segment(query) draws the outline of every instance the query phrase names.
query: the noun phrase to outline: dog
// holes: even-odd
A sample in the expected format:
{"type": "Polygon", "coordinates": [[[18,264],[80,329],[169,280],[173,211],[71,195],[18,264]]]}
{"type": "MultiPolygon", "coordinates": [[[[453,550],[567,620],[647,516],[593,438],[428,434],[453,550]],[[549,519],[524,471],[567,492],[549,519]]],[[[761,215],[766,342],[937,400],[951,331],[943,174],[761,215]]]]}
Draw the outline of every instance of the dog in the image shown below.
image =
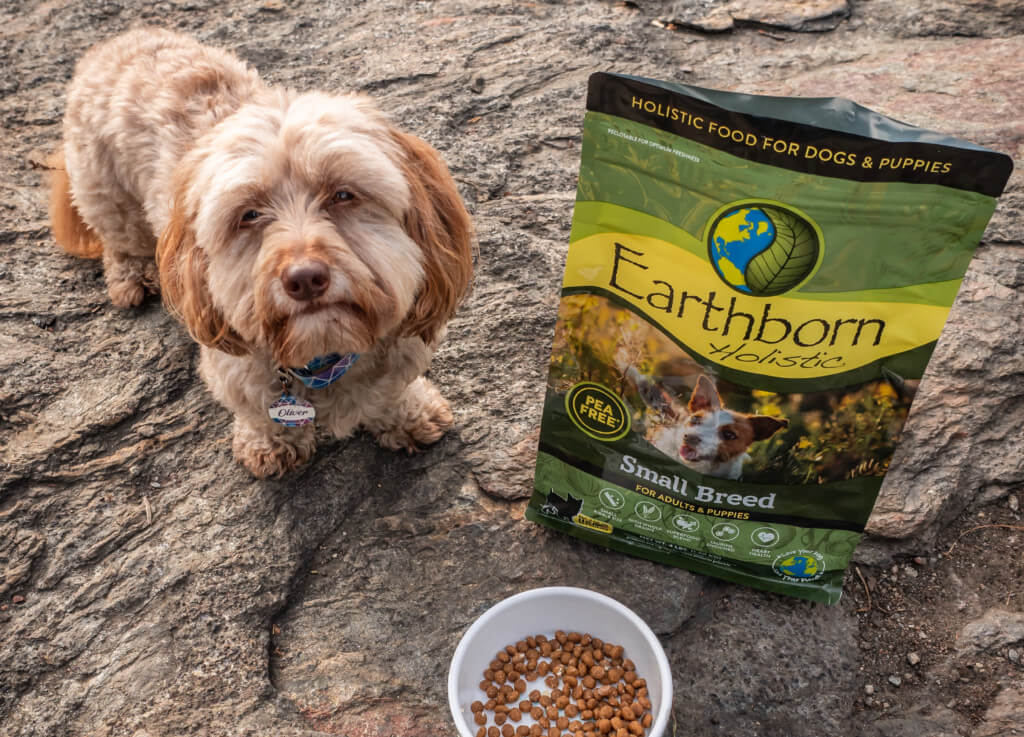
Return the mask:
{"type": "Polygon", "coordinates": [[[647,440],[664,454],[703,475],[736,480],[741,479],[744,461],[750,459],[747,451],[754,442],[767,439],[788,426],[788,419],[733,411],[725,408],[714,383],[704,374],[700,375],[686,405],[680,403],[677,396],[632,366],[623,366],[622,370],[626,378],[635,385],[644,403],[655,412],[655,421],[648,424],[647,440]]]}
{"type": "Polygon", "coordinates": [[[296,91],[269,87],[239,58],[176,33],[146,28],[115,37],[89,50],[78,63],[68,94],[62,146],[53,159],[51,222],[56,241],[71,254],[102,258],[109,298],[118,307],[139,306],[147,293],[161,292],[165,304],[200,345],[200,373],[214,398],[234,414],[234,455],[257,477],[278,476],[306,462],[314,454],[318,430],[341,439],[364,427],[386,448],[414,450],[438,441],[454,420],[449,404],[423,374],[471,280],[475,247],[472,224],[445,163],[427,143],[398,129],[364,95],[296,91]]]}

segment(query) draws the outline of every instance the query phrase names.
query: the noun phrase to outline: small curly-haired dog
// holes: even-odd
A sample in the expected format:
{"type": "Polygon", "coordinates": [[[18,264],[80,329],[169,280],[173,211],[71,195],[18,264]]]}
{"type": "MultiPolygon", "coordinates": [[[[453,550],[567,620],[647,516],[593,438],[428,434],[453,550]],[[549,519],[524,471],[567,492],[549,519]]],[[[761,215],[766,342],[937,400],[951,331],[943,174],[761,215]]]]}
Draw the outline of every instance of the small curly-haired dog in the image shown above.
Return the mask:
{"type": "Polygon", "coordinates": [[[395,129],[366,97],[270,88],[238,58],[172,32],[138,29],[96,46],[80,60],[69,89],[62,150],[55,157],[50,216],[56,240],[70,253],[102,258],[110,300],[121,308],[140,304],[147,292],[161,291],[165,303],[201,345],[200,372],[215,398],[234,413],[234,453],[258,477],[283,473],[306,461],[314,451],[316,427],[339,438],[365,427],[384,447],[413,449],[437,441],[454,421],[448,404],[423,373],[471,279],[473,242],[471,223],[444,162],[426,142],[395,129]]]}

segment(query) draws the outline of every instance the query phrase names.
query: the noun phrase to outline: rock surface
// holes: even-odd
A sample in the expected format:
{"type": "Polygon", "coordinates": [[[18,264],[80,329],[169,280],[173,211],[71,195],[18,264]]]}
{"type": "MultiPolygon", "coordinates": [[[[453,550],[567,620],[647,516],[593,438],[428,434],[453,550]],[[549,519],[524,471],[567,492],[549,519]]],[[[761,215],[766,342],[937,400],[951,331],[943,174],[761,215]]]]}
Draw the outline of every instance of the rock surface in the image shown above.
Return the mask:
{"type": "MultiPolygon", "coordinates": [[[[0,177],[0,638],[0,722],[4,735],[340,734],[369,737],[453,734],[443,686],[447,664],[461,631],[487,607],[508,594],[545,584],[583,584],[621,599],[648,620],[669,651],[675,679],[674,726],[690,735],[997,735],[1020,714],[1019,688],[1010,679],[990,689],[981,715],[933,690],[921,715],[877,716],[854,702],[865,629],[851,606],[816,607],[746,590],[593,548],[523,521],[523,498],[529,491],[544,377],[571,214],[586,79],[593,70],[617,71],[747,92],[845,96],[895,117],[976,141],[1024,160],[1024,81],[1007,61],[1021,58],[1024,27],[1013,2],[924,0],[911,12],[897,0],[842,3],[666,2],[407,3],[400,0],[327,4],[310,0],[22,1],[0,6],[2,78],[0,177]],[[309,467],[282,481],[256,482],[230,459],[230,417],[212,402],[195,375],[196,349],[155,301],[128,313],[108,305],[98,264],[58,254],[48,231],[39,163],[55,145],[73,62],[95,41],[141,23],[177,28],[239,53],[272,82],[299,87],[367,91],[395,119],[442,150],[474,215],[481,245],[475,290],[451,326],[431,373],[456,408],[457,426],[437,447],[413,458],[380,450],[367,437],[325,444],[309,467]],[[729,10],[733,32],[714,36],[653,26],[680,7],[729,10]],[[829,13],[830,33],[792,33],[810,6],[847,6],[850,14],[829,13]]],[[[921,391],[859,559],[877,565],[905,552],[932,554],[936,538],[956,515],[1020,490],[1024,481],[1024,298],[1024,187],[1017,171],[973,263],[921,391]]]]}

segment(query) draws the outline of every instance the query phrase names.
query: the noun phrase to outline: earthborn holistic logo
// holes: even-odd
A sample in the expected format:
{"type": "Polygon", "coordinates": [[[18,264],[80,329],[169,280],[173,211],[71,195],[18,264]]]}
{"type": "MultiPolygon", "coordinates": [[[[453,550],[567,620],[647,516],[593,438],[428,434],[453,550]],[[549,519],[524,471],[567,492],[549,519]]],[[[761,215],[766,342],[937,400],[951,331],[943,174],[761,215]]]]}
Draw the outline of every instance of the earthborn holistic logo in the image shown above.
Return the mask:
{"type": "Polygon", "coordinates": [[[772,567],[776,575],[791,583],[807,583],[817,580],[825,573],[825,561],[823,556],[817,551],[805,549],[798,549],[783,553],[776,558],[772,567]]]}
{"type": "Polygon", "coordinates": [[[711,217],[706,233],[710,261],[721,279],[732,288],[742,293],[762,297],[775,296],[791,291],[806,281],[813,273],[821,260],[823,239],[819,227],[803,213],[780,203],[754,200],[745,200],[727,204],[711,217]]]}
{"type": "Polygon", "coordinates": [[[575,426],[588,436],[594,439],[607,442],[615,441],[626,435],[630,428],[630,414],[620,397],[603,385],[591,382],[582,382],[574,385],[566,394],[565,405],[569,417],[575,426]]]}

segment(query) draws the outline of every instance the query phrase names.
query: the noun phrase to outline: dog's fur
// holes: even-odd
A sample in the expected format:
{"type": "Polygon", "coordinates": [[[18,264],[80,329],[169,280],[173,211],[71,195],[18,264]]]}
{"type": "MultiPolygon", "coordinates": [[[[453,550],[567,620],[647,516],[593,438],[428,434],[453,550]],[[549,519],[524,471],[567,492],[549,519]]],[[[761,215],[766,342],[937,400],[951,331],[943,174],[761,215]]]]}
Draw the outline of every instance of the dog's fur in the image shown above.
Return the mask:
{"type": "Polygon", "coordinates": [[[384,447],[413,449],[437,441],[454,420],[448,404],[423,374],[472,275],[472,225],[445,164],[428,144],[393,127],[365,96],[297,92],[269,87],[238,58],[175,33],[140,29],[99,44],[81,59],[69,89],[62,151],[57,153],[50,201],[54,236],[69,253],[103,258],[109,296],[115,306],[132,307],[159,289],[169,310],[182,320],[201,347],[200,371],[214,397],[235,414],[234,452],[257,477],[280,474],[308,460],[315,448],[314,425],[290,428],[271,422],[267,407],[282,394],[275,368],[303,366],[314,357],[334,352],[362,354],[350,371],[329,387],[310,391],[296,381],[290,391],[315,405],[317,427],[342,438],[361,426],[373,433],[384,447]],[[325,271],[330,283],[320,295],[296,297],[283,285],[285,276],[313,266],[325,271]]]}
{"type": "Polygon", "coordinates": [[[675,395],[630,365],[623,368],[625,375],[636,387],[645,404],[655,411],[659,421],[648,424],[647,438],[652,445],[669,457],[704,475],[735,480],[741,477],[744,463],[749,457],[747,451],[754,442],[766,439],[788,426],[788,420],[762,415],[737,412],[725,408],[714,384],[706,375],[700,375],[687,404],[683,406],[675,395]]]}

